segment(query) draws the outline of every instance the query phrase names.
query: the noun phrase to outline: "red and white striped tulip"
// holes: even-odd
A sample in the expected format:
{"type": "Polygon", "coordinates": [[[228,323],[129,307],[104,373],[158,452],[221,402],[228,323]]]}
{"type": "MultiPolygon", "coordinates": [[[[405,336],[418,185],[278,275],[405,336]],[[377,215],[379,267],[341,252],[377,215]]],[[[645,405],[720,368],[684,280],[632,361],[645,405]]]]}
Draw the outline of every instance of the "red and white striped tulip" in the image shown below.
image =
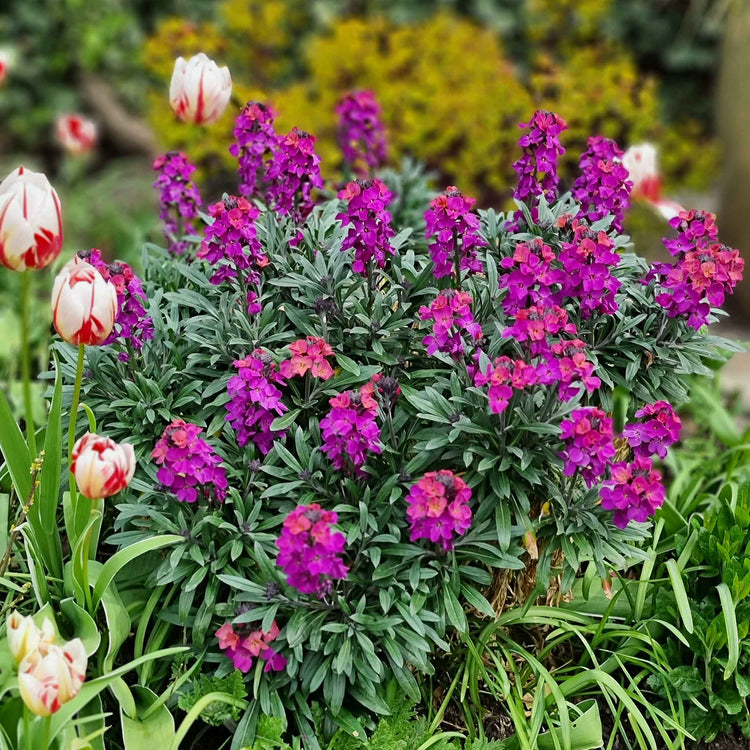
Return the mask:
{"type": "Polygon", "coordinates": [[[51,645],[44,654],[36,651],[20,664],[18,678],[20,695],[30,711],[39,716],[45,717],[53,714],[78,694],[85,679],[87,655],[81,639],[74,639],[61,646],[51,645]]]}
{"type": "Polygon", "coordinates": [[[658,151],[650,142],[632,146],[625,151],[622,160],[623,165],[628,172],[629,177],[633,183],[632,197],[644,199],[652,205],[665,219],[669,220],[685,210],[680,204],[674,201],[662,199],[661,194],[661,178],[658,167],[658,151]]]}
{"type": "Polygon", "coordinates": [[[96,146],[98,132],[96,124],[91,120],[78,114],[60,114],[57,119],[55,125],[55,133],[58,143],[69,153],[78,154],[88,152],[96,146]]]}
{"type": "Polygon", "coordinates": [[[13,611],[8,618],[6,625],[9,649],[16,663],[20,663],[35,652],[40,651],[45,652],[54,642],[56,635],[53,624],[49,618],[45,618],[41,629],[37,626],[32,616],[21,616],[17,611],[13,611]]]}
{"type": "Polygon", "coordinates": [[[13,57],[12,52],[4,48],[0,48],[0,85],[2,85],[7,77],[9,69],[12,67],[13,57]]]}
{"type": "Polygon", "coordinates": [[[80,492],[89,499],[96,500],[114,495],[128,486],[135,472],[136,462],[133,446],[126,443],[117,444],[109,438],[87,433],[76,442],[72,452],[71,469],[80,492]]]}
{"type": "Polygon", "coordinates": [[[67,342],[77,345],[98,345],[104,342],[112,331],[117,313],[117,294],[115,286],[104,278],[94,266],[75,256],[59,273],[54,282],[52,298],[53,323],[60,336],[67,342]]]}
{"type": "Polygon", "coordinates": [[[60,252],[63,238],[60,203],[59,198],[44,174],[31,171],[21,166],[6,177],[0,184],[0,263],[13,270],[41,269],[56,259],[60,252]]]}
{"type": "Polygon", "coordinates": [[[219,68],[216,63],[203,53],[199,53],[188,60],[178,57],[175,64],[170,86],[170,103],[173,110],[180,120],[197,124],[212,124],[223,114],[231,96],[232,84],[230,72],[227,67],[219,68]]]}

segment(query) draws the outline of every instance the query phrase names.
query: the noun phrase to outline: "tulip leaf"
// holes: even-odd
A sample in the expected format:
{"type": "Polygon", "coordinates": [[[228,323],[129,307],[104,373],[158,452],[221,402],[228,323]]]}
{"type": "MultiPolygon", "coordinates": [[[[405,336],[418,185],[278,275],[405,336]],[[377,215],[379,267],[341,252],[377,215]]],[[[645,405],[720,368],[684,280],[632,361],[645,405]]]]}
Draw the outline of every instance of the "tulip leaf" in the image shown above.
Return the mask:
{"type": "Polygon", "coordinates": [[[147,714],[145,718],[139,718],[158,698],[156,694],[148,688],[136,685],[132,689],[138,715],[133,719],[121,711],[122,732],[125,750],[149,750],[154,747],[166,748],[173,741],[175,734],[174,720],[170,712],[165,705],[161,705],[155,710],[147,714]]]}
{"type": "Polygon", "coordinates": [[[31,487],[31,481],[30,472],[31,460],[28,448],[22,433],[12,414],[8,402],[0,389],[0,449],[7,465],[16,493],[23,502],[28,497],[31,487]]]}

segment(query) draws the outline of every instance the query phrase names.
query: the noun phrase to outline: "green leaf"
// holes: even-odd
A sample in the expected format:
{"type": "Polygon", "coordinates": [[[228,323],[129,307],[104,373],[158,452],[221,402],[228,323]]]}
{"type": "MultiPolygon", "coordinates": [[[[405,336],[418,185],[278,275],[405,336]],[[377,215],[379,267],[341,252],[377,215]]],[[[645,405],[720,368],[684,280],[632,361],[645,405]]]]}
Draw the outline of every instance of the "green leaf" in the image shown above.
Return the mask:
{"type": "Polygon", "coordinates": [[[117,574],[128,563],[142,555],[158,549],[185,541],[183,537],[178,535],[164,535],[157,537],[151,537],[136,543],[117,552],[103,565],[94,589],[92,601],[95,610],[104,592],[117,574]]]}
{"type": "Polygon", "coordinates": [[[671,670],[666,673],[668,679],[674,688],[681,692],[685,697],[689,697],[698,695],[707,687],[699,669],[694,666],[681,665],[671,670]]]}
{"type": "MultiPolygon", "coordinates": [[[[125,750],[152,750],[156,748],[166,748],[174,739],[175,734],[174,719],[164,704],[149,714],[146,719],[138,718],[131,718],[124,713],[121,706],[120,715],[124,746],[125,750]]],[[[132,690],[136,705],[137,715],[142,715],[159,697],[147,687],[139,686],[134,686],[132,690]]]]}
{"type": "Polygon", "coordinates": [[[467,622],[465,614],[454,592],[450,586],[446,585],[443,589],[445,610],[449,621],[460,633],[465,633],[467,629],[467,622]]]}
{"type": "Polygon", "coordinates": [[[740,649],[739,644],[739,638],[735,607],[728,587],[724,582],[717,586],[726,629],[728,656],[724,671],[724,678],[725,680],[734,672],[737,667],[740,649]]]}
{"type": "Polygon", "coordinates": [[[24,503],[31,489],[30,469],[31,461],[28,448],[22,433],[11,412],[10,407],[1,389],[0,392],[0,449],[5,459],[14,486],[17,494],[24,503]]]}
{"type": "Polygon", "coordinates": [[[336,354],[336,359],[341,368],[355,376],[359,378],[361,370],[358,364],[348,357],[342,354],[336,354]]]}
{"type": "Polygon", "coordinates": [[[691,635],[693,632],[693,622],[689,599],[683,583],[681,574],[675,559],[669,559],[666,564],[667,569],[674,593],[679,613],[686,631],[691,635]]]}
{"type": "Polygon", "coordinates": [[[291,426],[300,412],[300,409],[294,409],[281,416],[275,418],[270,425],[270,429],[276,431],[281,431],[291,426]]]}

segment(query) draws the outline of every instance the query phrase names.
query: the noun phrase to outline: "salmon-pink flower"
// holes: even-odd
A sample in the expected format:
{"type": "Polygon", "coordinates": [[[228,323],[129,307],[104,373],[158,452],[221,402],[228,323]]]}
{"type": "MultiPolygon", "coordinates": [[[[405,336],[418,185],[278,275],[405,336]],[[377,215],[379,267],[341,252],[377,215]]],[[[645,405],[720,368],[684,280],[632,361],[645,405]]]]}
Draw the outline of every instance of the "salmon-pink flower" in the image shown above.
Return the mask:
{"type": "Polygon", "coordinates": [[[21,271],[44,268],[57,258],[61,250],[63,236],[60,203],[57,195],[44,174],[31,171],[20,166],[6,177],[0,184],[0,263],[13,270],[21,271]]]}
{"type": "Polygon", "coordinates": [[[71,469],[80,492],[89,499],[101,499],[116,494],[128,486],[135,472],[136,462],[133,446],[126,443],[119,444],[108,438],[91,433],[87,433],[76,442],[72,452],[71,469]]]}
{"type": "Polygon", "coordinates": [[[115,286],[106,280],[94,266],[75,256],[60,272],[54,282],[52,300],[53,322],[58,333],[67,342],[76,345],[99,345],[108,338],[113,329],[117,313],[117,294],[115,286]]]}
{"type": "Polygon", "coordinates": [[[170,105],[180,120],[197,124],[210,124],[216,121],[223,113],[230,99],[232,90],[231,74],[227,67],[219,68],[216,63],[203,53],[199,53],[188,60],[178,56],[175,64],[170,86],[170,105]]]}

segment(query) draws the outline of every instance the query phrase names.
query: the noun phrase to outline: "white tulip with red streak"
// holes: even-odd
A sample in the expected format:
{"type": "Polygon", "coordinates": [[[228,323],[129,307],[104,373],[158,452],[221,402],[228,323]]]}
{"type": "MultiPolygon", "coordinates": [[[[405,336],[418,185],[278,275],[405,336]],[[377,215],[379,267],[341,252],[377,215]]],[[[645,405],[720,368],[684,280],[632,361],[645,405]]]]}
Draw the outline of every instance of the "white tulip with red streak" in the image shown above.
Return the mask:
{"type": "Polygon", "coordinates": [[[232,88],[231,74],[227,67],[219,68],[216,63],[203,53],[199,53],[188,60],[178,56],[175,64],[170,87],[170,103],[173,110],[180,120],[197,124],[210,124],[216,121],[223,113],[230,99],[232,88]]]}
{"type": "Polygon", "coordinates": [[[60,336],[67,342],[77,345],[98,345],[105,341],[112,331],[117,313],[117,294],[115,286],[104,278],[95,267],[76,256],[61,270],[54,282],[52,298],[53,323],[60,336]]]}
{"type": "Polygon", "coordinates": [[[61,250],[63,237],[60,200],[45,175],[28,170],[21,166],[9,174],[0,184],[0,263],[13,270],[42,269],[56,259],[61,250]]]}
{"type": "Polygon", "coordinates": [[[645,143],[632,146],[625,151],[622,161],[633,183],[632,194],[633,198],[642,198],[652,205],[665,219],[669,220],[685,210],[680,204],[674,201],[661,199],[661,178],[658,167],[658,152],[655,146],[649,143],[645,143]]]}
{"type": "Polygon", "coordinates": [[[72,452],[71,471],[75,477],[76,483],[81,493],[89,499],[101,499],[115,494],[127,487],[133,477],[136,466],[136,461],[133,446],[126,443],[117,444],[109,438],[87,433],[76,442],[72,452]]]}
{"type": "Polygon", "coordinates": [[[31,654],[37,651],[45,651],[54,642],[56,635],[53,624],[49,618],[45,618],[41,628],[37,626],[32,616],[21,616],[17,611],[13,611],[8,618],[6,625],[9,649],[16,663],[20,663],[31,654]]]}
{"type": "Polygon", "coordinates": [[[55,125],[55,133],[57,141],[64,149],[70,153],[78,154],[87,152],[93,149],[97,143],[98,132],[96,124],[91,120],[79,114],[60,114],[57,119],[55,125]]]}

